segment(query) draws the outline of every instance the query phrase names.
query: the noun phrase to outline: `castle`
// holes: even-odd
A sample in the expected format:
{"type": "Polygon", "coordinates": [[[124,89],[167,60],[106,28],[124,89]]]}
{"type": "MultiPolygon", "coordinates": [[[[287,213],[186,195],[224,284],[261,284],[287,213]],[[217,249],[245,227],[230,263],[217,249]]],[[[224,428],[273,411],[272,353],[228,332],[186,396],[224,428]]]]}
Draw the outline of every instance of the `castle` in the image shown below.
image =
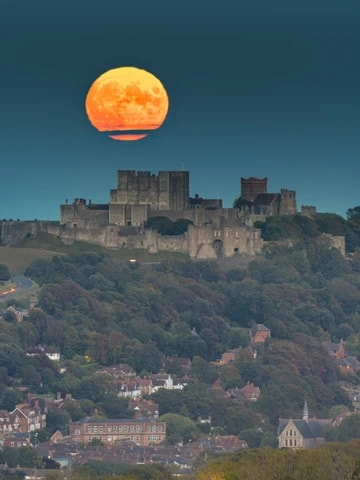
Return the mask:
{"type": "Polygon", "coordinates": [[[160,171],[157,176],[148,171],[135,172],[131,170],[117,171],[117,188],[110,190],[110,202],[106,204],[93,204],[81,198],[76,198],[72,204],[66,203],[60,206],[61,237],[66,241],[79,240],[93,241],[109,248],[120,248],[124,247],[145,248],[150,252],[156,252],[160,250],[168,250],[188,253],[193,258],[208,258],[229,257],[240,253],[253,255],[262,251],[263,243],[260,230],[253,226],[255,221],[264,220],[266,216],[296,214],[296,196],[294,191],[282,189],[280,193],[267,193],[267,178],[241,178],[241,198],[245,203],[239,208],[223,208],[221,199],[206,199],[197,195],[193,199],[189,195],[189,171],[160,171]],[[186,219],[192,223],[184,235],[170,236],[161,235],[154,231],[144,228],[145,222],[150,218],[158,216],[166,217],[171,220],[186,219]]]}
{"type": "MultiPolygon", "coordinates": [[[[254,226],[256,221],[264,221],[268,216],[297,214],[296,191],[283,189],[276,193],[267,193],[267,178],[240,178],[240,196],[234,203],[234,208],[223,208],[222,199],[207,199],[196,195],[192,198],[189,194],[189,171],[160,171],[157,176],[148,171],[121,170],[117,172],[117,188],[110,190],[110,202],[105,204],[95,204],[82,198],[76,198],[71,204],[67,201],[60,206],[60,222],[32,221],[9,221],[3,220],[0,224],[0,245],[15,245],[27,235],[36,235],[42,231],[57,236],[65,243],[71,243],[78,240],[97,244],[110,249],[133,248],[144,249],[151,253],[162,251],[182,252],[194,259],[212,259],[224,257],[232,257],[239,254],[254,255],[263,251],[264,242],[261,236],[261,230],[254,226]],[[146,227],[146,222],[153,217],[166,217],[172,221],[183,219],[190,221],[187,231],[181,235],[162,235],[156,231],[146,227]]],[[[345,237],[322,234],[320,239],[337,248],[345,255],[345,237]]],[[[302,206],[301,215],[316,216],[316,208],[312,206],[302,206]]]]}

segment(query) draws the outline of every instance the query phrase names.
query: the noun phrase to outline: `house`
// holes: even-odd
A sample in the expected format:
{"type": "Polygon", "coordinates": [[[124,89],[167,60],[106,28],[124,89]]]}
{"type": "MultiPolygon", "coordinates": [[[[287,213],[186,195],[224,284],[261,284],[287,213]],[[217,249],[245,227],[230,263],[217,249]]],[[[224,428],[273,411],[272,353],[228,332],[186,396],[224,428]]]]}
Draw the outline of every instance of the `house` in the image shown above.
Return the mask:
{"type": "Polygon", "coordinates": [[[3,439],[2,444],[3,447],[18,448],[20,448],[24,446],[29,446],[30,444],[30,437],[29,433],[23,433],[17,432],[12,434],[8,435],[3,439]]]}
{"type": "Polygon", "coordinates": [[[151,376],[152,386],[152,393],[156,392],[157,391],[162,388],[162,389],[171,390],[177,389],[178,390],[182,390],[186,384],[179,380],[173,379],[171,375],[167,374],[156,374],[151,376]]]}
{"type": "Polygon", "coordinates": [[[337,362],[340,370],[340,371],[345,374],[353,374],[359,371],[360,369],[360,364],[359,360],[355,357],[349,357],[342,358],[337,362]]]}
{"type": "Polygon", "coordinates": [[[157,419],[159,416],[159,405],[152,400],[146,400],[142,398],[136,398],[131,400],[130,399],[128,406],[128,410],[134,412],[134,418],[148,418],[157,419]]]}
{"type": "Polygon", "coordinates": [[[15,409],[11,412],[4,411],[0,411],[0,436],[4,436],[11,433],[27,433],[42,429],[46,427],[47,404],[45,399],[32,398],[26,403],[16,405],[15,409]]]}
{"type": "Polygon", "coordinates": [[[356,357],[352,356],[348,356],[346,350],[346,343],[341,339],[339,343],[327,341],[328,342],[322,342],[322,344],[328,352],[330,356],[334,358],[338,366],[340,371],[344,374],[354,374],[360,370],[360,362],[356,357]]]}
{"type": "Polygon", "coordinates": [[[143,447],[153,444],[158,444],[162,442],[166,439],[166,423],[147,419],[101,419],[97,417],[88,417],[76,422],[70,423],[70,435],[72,440],[79,443],[87,444],[94,439],[98,439],[108,446],[123,440],[129,440],[135,444],[143,447]]]}
{"type": "Polygon", "coordinates": [[[327,341],[326,342],[322,342],[322,344],[328,352],[332,357],[338,360],[342,359],[346,357],[345,344],[345,342],[341,339],[339,343],[327,341]]]}
{"type": "Polygon", "coordinates": [[[303,415],[303,419],[280,419],[278,429],[278,444],[279,448],[304,449],[308,449],[315,448],[321,445],[325,442],[326,435],[331,426],[331,420],[327,419],[309,419],[307,403],[305,400],[303,415]]]}
{"type": "Polygon", "coordinates": [[[136,372],[133,367],[129,365],[124,363],[120,363],[120,364],[113,366],[101,368],[101,369],[96,371],[97,374],[106,374],[110,376],[115,379],[119,379],[132,378],[136,377],[136,372]]]}
{"type": "Polygon", "coordinates": [[[251,343],[264,343],[267,339],[271,337],[271,332],[269,328],[268,328],[263,324],[254,324],[251,328],[249,333],[250,335],[250,339],[251,343]]]}
{"type": "Polygon", "coordinates": [[[236,349],[232,349],[225,351],[222,355],[219,363],[221,364],[219,365],[227,365],[231,364],[235,362],[238,356],[242,349],[241,348],[237,348],[236,349]]]}
{"type": "Polygon", "coordinates": [[[60,354],[55,348],[51,347],[46,347],[39,345],[35,347],[27,350],[26,355],[26,356],[31,357],[40,357],[45,356],[49,358],[50,360],[58,362],[60,361],[60,354]]]}
{"type": "Polygon", "coordinates": [[[235,435],[229,435],[225,436],[217,435],[214,440],[214,446],[215,450],[219,450],[229,452],[238,450],[243,449],[248,447],[247,443],[245,440],[239,439],[239,437],[235,435]]]}
{"type": "Polygon", "coordinates": [[[232,397],[237,398],[241,397],[248,401],[256,401],[259,399],[260,393],[260,388],[254,385],[253,383],[247,382],[247,384],[242,388],[241,389],[237,388],[231,389],[228,391],[232,397]]]}
{"type": "Polygon", "coordinates": [[[22,322],[24,318],[25,316],[26,318],[29,314],[29,310],[20,309],[16,309],[15,306],[10,306],[5,310],[5,314],[6,312],[10,312],[14,314],[17,322],[22,322]]]}

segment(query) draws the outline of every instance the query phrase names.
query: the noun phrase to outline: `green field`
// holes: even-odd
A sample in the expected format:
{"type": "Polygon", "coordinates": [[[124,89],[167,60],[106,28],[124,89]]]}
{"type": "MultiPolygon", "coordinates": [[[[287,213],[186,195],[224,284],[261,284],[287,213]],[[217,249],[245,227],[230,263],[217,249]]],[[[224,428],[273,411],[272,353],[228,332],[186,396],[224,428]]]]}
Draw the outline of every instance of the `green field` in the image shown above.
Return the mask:
{"type": "Polygon", "coordinates": [[[15,247],[0,247],[0,263],[7,265],[12,276],[23,274],[26,269],[34,260],[43,259],[50,259],[56,255],[60,255],[84,253],[88,252],[105,253],[111,256],[115,262],[125,263],[134,257],[139,263],[157,262],[174,258],[184,259],[188,258],[187,254],[168,252],[160,252],[157,254],[150,254],[144,250],[140,249],[132,249],[108,250],[98,245],[77,241],[70,245],[66,245],[57,237],[45,233],[41,233],[35,237],[29,237],[25,238],[15,247]]]}

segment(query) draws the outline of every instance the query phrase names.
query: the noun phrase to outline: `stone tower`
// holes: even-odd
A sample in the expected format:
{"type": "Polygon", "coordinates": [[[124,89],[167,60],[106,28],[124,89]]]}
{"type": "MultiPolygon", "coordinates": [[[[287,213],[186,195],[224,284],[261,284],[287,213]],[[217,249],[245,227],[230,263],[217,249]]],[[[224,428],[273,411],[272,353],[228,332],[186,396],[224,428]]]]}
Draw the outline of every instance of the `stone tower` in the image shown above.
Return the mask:
{"type": "Polygon", "coordinates": [[[285,189],[281,189],[280,192],[280,203],[279,214],[282,215],[294,215],[297,213],[296,198],[296,192],[292,190],[285,189]]]}
{"type": "Polygon", "coordinates": [[[117,189],[110,190],[109,221],[110,224],[128,225],[140,225],[143,221],[147,220],[149,211],[168,211],[172,212],[189,210],[189,171],[160,171],[157,176],[148,171],[141,171],[137,172],[129,170],[117,172],[117,189]]]}
{"type": "Polygon", "coordinates": [[[267,193],[267,177],[263,178],[259,178],[255,177],[245,178],[241,177],[241,198],[251,202],[253,202],[259,194],[263,193],[267,193]]]}

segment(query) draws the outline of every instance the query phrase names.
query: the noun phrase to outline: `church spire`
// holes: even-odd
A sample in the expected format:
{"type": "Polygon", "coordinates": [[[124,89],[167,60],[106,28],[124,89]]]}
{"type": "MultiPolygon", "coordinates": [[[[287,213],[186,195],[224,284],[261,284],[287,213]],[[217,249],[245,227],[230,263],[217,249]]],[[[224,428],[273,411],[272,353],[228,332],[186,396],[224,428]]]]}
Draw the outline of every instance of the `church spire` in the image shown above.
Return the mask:
{"type": "Polygon", "coordinates": [[[308,422],[309,416],[307,400],[305,399],[303,411],[303,420],[307,422],[308,422]]]}

